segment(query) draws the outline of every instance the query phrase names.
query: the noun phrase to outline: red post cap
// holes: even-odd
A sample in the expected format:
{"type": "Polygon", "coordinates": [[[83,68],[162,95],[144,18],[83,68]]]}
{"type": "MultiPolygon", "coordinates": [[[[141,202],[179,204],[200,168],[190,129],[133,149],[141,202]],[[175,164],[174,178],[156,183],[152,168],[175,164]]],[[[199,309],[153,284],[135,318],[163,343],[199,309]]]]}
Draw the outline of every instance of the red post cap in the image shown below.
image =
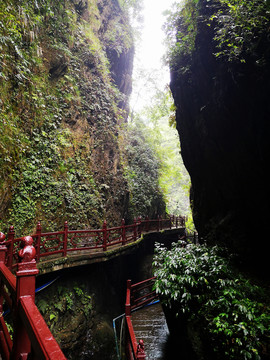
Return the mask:
{"type": "Polygon", "coordinates": [[[36,255],[36,251],[33,245],[33,238],[30,236],[25,236],[27,237],[23,237],[21,243],[20,242],[20,247],[22,248],[19,252],[19,254],[18,254],[21,259],[21,262],[28,262],[32,261],[35,257],[36,255]]]}
{"type": "Polygon", "coordinates": [[[0,232],[0,243],[4,241],[6,237],[4,233],[0,232]]]}

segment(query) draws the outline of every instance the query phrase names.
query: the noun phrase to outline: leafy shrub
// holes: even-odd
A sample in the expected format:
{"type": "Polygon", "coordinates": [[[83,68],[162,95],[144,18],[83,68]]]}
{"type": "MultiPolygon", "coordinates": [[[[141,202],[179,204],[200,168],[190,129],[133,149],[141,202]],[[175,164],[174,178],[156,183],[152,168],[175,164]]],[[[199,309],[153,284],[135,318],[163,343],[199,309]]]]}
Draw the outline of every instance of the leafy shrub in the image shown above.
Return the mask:
{"type": "Polygon", "coordinates": [[[165,203],[159,185],[159,172],[160,162],[156,153],[147,140],[143,132],[145,130],[139,122],[133,125],[129,124],[124,128],[125,132],[123,139],[124,154],[127,156],[122,160],[126,162],[125,167],[126,170],[125,175],[128,182],[130,194],[130,202],[128,212],[129,221],[135,216],[150,216],[162,215],[165,211],[165,203]]]}
{"type": "Polygon", "coordinates": [[[260,359],[264,346],[270,338],[270,307],[266,305],[267,299],[263,289],[254,285],[230,267],[229,261],[221,255],[223,250],[217,247],[198,246],[191,244],[187,245],[183,242],[179,242],[169,251],[158,245],[157,246],[153,264],[157,278],[155,289],[167,306],[178,304],[178,314],[185,313],[190,319],[197,320],[205,324],[204,330],[215,351],[226,359],[260,359]]]}
{"type": "MultiPolygon", "coordinates": [[[[175,4],[172,10],[167,11],[167,20],[164,28],[167,35],[168,47],[168,51],[167,60],[174,69],[179,65],[179,59],[186,57],[191,58],[196,46],[196,38],[198,33],[199,23],[204,25],[204,32],[207,32],[206,24],[213,30],[213,37],[216,48],[213,50],[216,57],[223,57],[225,60],[245,62],[246,55],[252,53],[257,55],[258,49],[266,41],[269,34],[269,1],[261,0],[249,1],[251,0],[218,0],[214,1],[206,0],[186,0],[182,3],[175,4]]],[[[260,65],[264,64],[265,60],[263,56],[256,59],[256,63],[260,65]]],[[[188,67],[183,67],[182,72],[188,71],[188,67]]]]}
{"type": "Polygon", "coordinates": [[[58,285],[58,294],[53,296],[51,299],[51,294],[49,293],[38,299],[37,305],[40,311],[45,318],[45,319],[51,328],[56,324],[58,320],[64,317],[69,312],[72,314],[76,314],[77,312],[81,312],[87,317],[91,315],[92,305],[92,298],[87,292],[83,285],[79,286],[77,284],[72,288],[67,288],[64,286],[58,285]]]}
{"type": "Polygon", "coordinates": [[[172,10],[169,10],[165,12],[167,19],[166,23],[164,25],[164,29],[167,36],[167,46],[168,50],[167,55],[167,60],[173,68],[176,66],[180,56],[190,56],[195,47],[195,42],[197,31],[197,26],[198,4],[199,0],[185,0],[184,4],[182,3],[174,3],[172,10]]]}
{"type": "Polygon", "coordinates": [[[245,0],[220,0],[220,7],[218,11],[214,13],[210,20],[215,24],[215,37],[214,39],[217,43],[218,50],[215,55],[217,56],[224,56],[230,60],[240,59],[242,63],[245,62],[244,58],[247,53],[253,52],[257,46],[262,40],[267,33],[269,34],[269,16],[270,12],[269,3],[264,0],[249,1],[245,0]]]}

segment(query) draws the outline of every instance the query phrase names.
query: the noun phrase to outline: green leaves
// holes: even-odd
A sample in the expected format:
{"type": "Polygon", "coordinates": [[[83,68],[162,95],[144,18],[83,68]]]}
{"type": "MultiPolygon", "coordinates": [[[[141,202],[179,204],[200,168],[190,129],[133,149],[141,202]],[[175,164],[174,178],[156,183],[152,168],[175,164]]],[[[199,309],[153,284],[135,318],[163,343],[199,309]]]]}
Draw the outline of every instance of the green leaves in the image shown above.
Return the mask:
{"type": "Polygon", "coordinates": [[[135,125],[130,124],[124,128],[125,134],[123,134],[123,154],[125,154],[125,170],[126,168],[125,175],[128,182],[130,193],[130,200],[129,215],[131,219],[135,216],[147,216],[156,213],[165,213],[165,205],[163,197],[159,187],[159,169],[160,165],[159,160],[153,148],[144,134],[146,131],[142,124],[138,123],[135,125]]]}
{"type": "Polygon", "coordinates": [[[217,12],[213,14],[210,20],[213,24],[215,32],[214,40],[216,41],[218,49],[215,54],[216,57],[224,57],[230,61],[239,61],[244,63],[247,56],[253,52],[258,47],[258,42],[262,41],[269,33],[269,6],[266,1],[262,0],[251,1],[245,0],[220,0],[220,6],[217,12]]]}
{"type": "Polygon", "coordinates": [[[167,36],[167,46],[168,50],[167,55],[167,61],[173,69],[176,68],[178,63],[181,56],[190,56],[195,46],[195,42],[197,31],[198,0],[185,0],[184,4],[182,3],[175,3],[171,11],[167,11],[167,19],[164,25],[164,29],[167,36]]]}
{"type": "Polygon", "coordinates": [[[167,13],[168,17],[164,28],[167,35],[168,42],[167,46],[168,48],[167,61],[173,69],[179,70],[182,74],[189,71],[189,65],[183,67],[179,66],[185,58],[190,64],[195,48],[195,42],[198,30],[198,23],[202,29],[203,22],[213,30],[213,35],[216,45],[216,49],[214,55],[227,61],[237,61],[244,64],[251,53],[254,57],[257,65],[262,66],[266,60],[263,54],[258,54],[262,49],[261,43],[265,43],[266,48],[269,35],[270,12],[269,1],[261,0],[249,1],[251,0],[227,0],[209,1],[207,5],[203,1],[195,0],[185,0],[185,3],[175,4],[173,9],[167,13]],[[198,8],[203,8],[203,11],[198,12],[198,8]]]}
{"type": "Polygon", "coordinates": [[[216,247],[196,246],[192,244],[186,244],[180,241],[169,251],[159,245],[156,245],[156,252],[153,263],[154,273],[157,277],[155,288],[164,303],[168,306],[176,306],[179,313],[185,313],[191,318],[203,322],[207,321],[207,337],[211,339],[214,350],[221,354],[226,354],[226,359],[260,359],[259,354],[264,343],[270,335],[270,308],[266,305],[268,301],[263,289],[253,285],[240,274],[235,272],[230,266],[228,261],[221,255],[225,251],[216,247]]]}

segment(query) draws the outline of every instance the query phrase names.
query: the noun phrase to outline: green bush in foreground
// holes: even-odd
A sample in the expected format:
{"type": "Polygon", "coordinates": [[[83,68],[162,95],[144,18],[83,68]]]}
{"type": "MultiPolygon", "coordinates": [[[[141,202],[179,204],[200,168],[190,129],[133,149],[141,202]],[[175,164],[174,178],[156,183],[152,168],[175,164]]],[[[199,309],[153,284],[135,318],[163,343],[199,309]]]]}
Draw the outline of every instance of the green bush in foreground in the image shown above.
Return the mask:
{"type": "Polygon", "coordinates": [[[230,266],[228,260],[221,256],[223,250],[217,247],[198,246],[191,244],[186,244],[180,241],[170,251],[157,244],[154,260],[154,273],[157,278],[155,288],[166,306],[179,305],[177,316],[181,313],[185,313],[190,319],[199,320],[204,324],[205,334],[210,341],[215,352],[227,359],[260,359],[270,341],[270,308],[267,304],[267,298],[263,289],[252,284],[240,274],[235,272],[230,266]]]}

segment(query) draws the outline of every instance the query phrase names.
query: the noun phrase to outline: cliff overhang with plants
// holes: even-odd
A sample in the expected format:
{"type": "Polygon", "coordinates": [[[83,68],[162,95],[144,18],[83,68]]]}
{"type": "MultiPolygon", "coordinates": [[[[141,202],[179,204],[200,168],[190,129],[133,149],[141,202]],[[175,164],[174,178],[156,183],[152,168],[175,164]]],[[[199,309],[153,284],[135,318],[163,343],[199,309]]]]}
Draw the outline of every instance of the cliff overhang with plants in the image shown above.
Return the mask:
{"type": "Polygon", "coordinates": [[[249,261],[249,266],[254,268],[259,265],[266,265],[268,221],[269,186],[267,176],[269,164],[269,115],[270,111],[268,95],[270,90],[269,1],[260,0],[252,1],[219,0],[215,1],[203,0],[187,0],[184,6],[177,7],[175,12],[171,14],[167,27],[168,37],[173,39],[170,51],[169,60],[171,68],[171,87],[176,107],[177,128],[180,135],[182,157],[191,177],[192,186],[191,193],[194,221],[199,234],[211,243],[223,243],[249,261]]]}

